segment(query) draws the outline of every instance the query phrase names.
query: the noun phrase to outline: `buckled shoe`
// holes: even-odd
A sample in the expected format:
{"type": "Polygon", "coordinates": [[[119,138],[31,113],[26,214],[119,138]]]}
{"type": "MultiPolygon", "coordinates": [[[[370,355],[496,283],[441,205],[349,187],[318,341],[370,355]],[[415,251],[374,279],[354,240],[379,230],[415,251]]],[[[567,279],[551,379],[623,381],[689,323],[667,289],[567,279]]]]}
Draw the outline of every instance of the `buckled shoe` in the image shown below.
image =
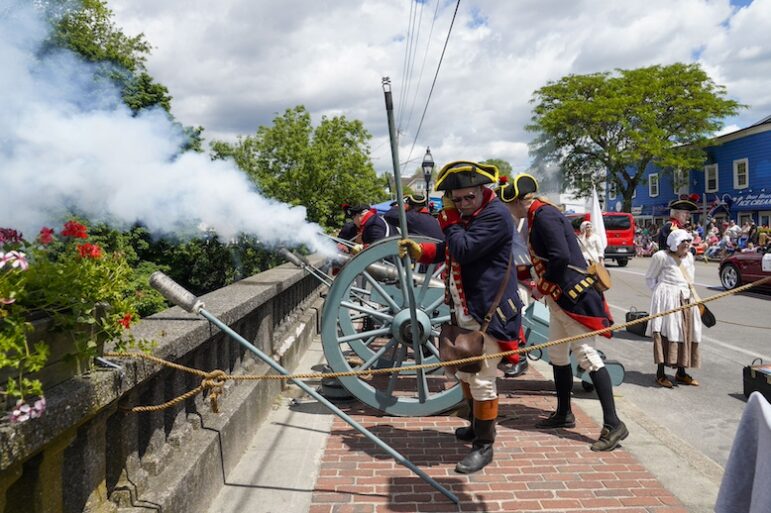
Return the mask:
{"type": "Polygon", "coordinates": [[[564,428],[572,428],[576,425],[574,413],[570,412],[563,415],[555,411],[548,418],[538,421],[535,425],[535,427],[541,429],[564,428]]]}
{"type": "Polygon", "coordinates": [[[628,437],[629,433],[627,428],[623,422],[619,421],[619,425],[612,429],[607,426],[603,426],[599,440],[593,443],[591,446],[591,451],[611,451],[617,447],[621,441],[628,437]]]}

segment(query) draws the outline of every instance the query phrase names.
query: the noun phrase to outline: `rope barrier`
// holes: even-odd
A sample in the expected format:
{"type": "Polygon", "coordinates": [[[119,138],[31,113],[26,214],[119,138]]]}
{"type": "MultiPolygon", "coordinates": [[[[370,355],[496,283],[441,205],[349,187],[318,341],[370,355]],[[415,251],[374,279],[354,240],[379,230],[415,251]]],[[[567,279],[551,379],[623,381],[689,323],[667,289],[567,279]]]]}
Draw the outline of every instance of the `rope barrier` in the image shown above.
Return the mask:
{"type": "Polygon", "coordinates": [[[698,305],[727,297],[771,281],[771,276],[755,282],[668,310],[609,327],[522,348],[450,361],[430,363],[410,366],[375,369],[345,371],[332,373],[302,373],[286,375],[271,374],[261,375],[233,375],[218,369],[208,372],[178,364],[146,353],[130,352],[106,352],[104,357],[143,359],[167,367],[202,377],[201,385],[163,404],[146,406],[136,406],[125,410],[135,413],[158,411],[172,407],[207,390],[211,390],[209,397],[214,414],[219,412],[217,399],[222,393],[226,381],[290,380],[294,379],[303,380],[345,377],[369,377],[382,374],[388,374],[450,366],[460,366],[489,359],[497,359],[516,354],[524,354],[619,330],[657,318],[662,317],[688,309],[694,308],[698,305]]]}

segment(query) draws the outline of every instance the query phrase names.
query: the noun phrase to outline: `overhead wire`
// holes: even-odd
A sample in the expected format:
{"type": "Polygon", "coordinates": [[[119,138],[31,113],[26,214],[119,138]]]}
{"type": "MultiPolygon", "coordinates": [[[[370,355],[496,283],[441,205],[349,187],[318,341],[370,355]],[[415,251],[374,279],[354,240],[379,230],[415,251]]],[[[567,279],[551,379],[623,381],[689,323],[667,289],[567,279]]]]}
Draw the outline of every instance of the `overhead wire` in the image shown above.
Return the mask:
{"type": "Polygon", "coordinates": [[[407,161],[409,161],[420,133],[427,111],[437,80],[438,76],[449,41],[460,4],[460,0],[457,0],[455,8],[451,22],[438,64],[426,102],[410,151],[407,157],[407,161]]]}
{"type": "Polygon", "coordinates": [[[407,120],[404,126],[405,133],[408,130],[410,125],[422,79],[423,73],[425,69],[427,58],[431,44],[433,31],[437,17],[439,5],[439,0],[436,0],[435,11],[432,19],[426,46],[415,91],[412,100],[407,120]]]}
{"type": "MultiPolygon", "coordinates": [[[[407,29],[407,33],[405,37],[406,43],[405,48],[405,52],[401,75],[402,79],[399,90],[399,99],[404,97],[406,88],[407,81],[403,79],[407,75],[410,58],[410,52],[414,30],[414,16],[415,18],[414,0],[408,0],[410,3],[410,10],[407,29]]],[[[397,139],[401,126],[402,105],[399,101],[399,110],[397,113],[397,139]]]]}
{"type": "MultiPolygon", "coordinates": [[[[407,99],[410,95],[410,91],[412,88],[412,80],[414,72],[415,60],[419,43],[422,24],[423,7],[424,3],[421,3],[420,12],[416,25],[417,29],[413,31],[414,35],[414,40],[412,45],[411,56],[407,74],[404,78],[406,85],[406,89],[403,97],[399,99],[400,107],[400,125],[404,133],[409,125],[409,120],[406,124],[402,124],[408,103],[407,99]]],[[[418,90],[416,85],[415,91],[415,95],[417,95],[418,90]]]]}

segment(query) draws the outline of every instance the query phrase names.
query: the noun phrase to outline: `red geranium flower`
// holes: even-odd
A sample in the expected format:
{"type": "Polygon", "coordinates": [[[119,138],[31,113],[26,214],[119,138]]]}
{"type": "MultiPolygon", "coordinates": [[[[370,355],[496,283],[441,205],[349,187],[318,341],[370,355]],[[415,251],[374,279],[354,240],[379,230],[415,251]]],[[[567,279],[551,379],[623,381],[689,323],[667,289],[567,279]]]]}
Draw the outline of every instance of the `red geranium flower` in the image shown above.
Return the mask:
{"type": "Polygon", "coordinates": [[[53,237],[54,229],[46,227],[42,227],[39,234],[39,239],[41,243],[45,245],[49,244],[53,241],[53,237]]]}
{"type": "Polygon", "coordinates": [[[102,255],[102,250],[99,245],[95,244],[85,243],[87,244],[78,245],[77,249],[81,257],[84,258],[99,259],[102,255]]]}
{"type": "Polygon", "coordinates": [[[127,313],[117,322],[120,324],[126,329],[127,329],[131,326],[130,325],[133,320],[133,316],[131,313],[127,313]]]}
{"type": "Polygon", "coordinates": [[[82,238],[84,239],[88,237],[87,231],[87,227],[75,221],[69,221],[64,224],[64,229],[61,233],[62,236],[68,236],[76,238],[82,238]]]}

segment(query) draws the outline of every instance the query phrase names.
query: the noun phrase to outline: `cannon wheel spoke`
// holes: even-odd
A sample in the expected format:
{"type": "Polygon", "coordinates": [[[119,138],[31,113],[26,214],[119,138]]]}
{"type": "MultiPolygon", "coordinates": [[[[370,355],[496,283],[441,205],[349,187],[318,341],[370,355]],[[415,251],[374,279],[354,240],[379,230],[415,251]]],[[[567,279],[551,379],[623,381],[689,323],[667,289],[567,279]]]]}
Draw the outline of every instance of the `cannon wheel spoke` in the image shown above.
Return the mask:
{"type": "MultiPolygon", "coordinates": [[[[355,397],[364,403],[390,415],[405,416],[419,416],[432,415],[450,409],[462,401],[462,394],[457,382],[446,376],[440,367],[436,368],[404,371],[400,368],[418,363],[435,363],[438,359],[437,339],[432,336],[447,316],[449,310],[443,305],[444,290],[425,283],[408,283],[404,275],[405,266],[397,255],[397,237],[374,243],[345,264],[327,293],[322,319],[322,342],[326,358],[334,373],[352,370],[368,370],[390,367],[397,369],[387,374],[376,374],[364,376],[341,376],[340,381],[355,397]],[[413,344],[411,338],[412,329],[408,325],[413,314],[406,316],[407,298],[411,293],[415,297],[420,331],[429,330],[422,339],[413,344]],[[368,270],[373,264],[387,266],[400,273],[400,280],[388,278],[381,280],[368,270]],[[431,309],[422,307],[426,302],[431,309]]],[[[431,264],[422,276],[429,278],[438,275],[440,265],[431,264]]]]}

